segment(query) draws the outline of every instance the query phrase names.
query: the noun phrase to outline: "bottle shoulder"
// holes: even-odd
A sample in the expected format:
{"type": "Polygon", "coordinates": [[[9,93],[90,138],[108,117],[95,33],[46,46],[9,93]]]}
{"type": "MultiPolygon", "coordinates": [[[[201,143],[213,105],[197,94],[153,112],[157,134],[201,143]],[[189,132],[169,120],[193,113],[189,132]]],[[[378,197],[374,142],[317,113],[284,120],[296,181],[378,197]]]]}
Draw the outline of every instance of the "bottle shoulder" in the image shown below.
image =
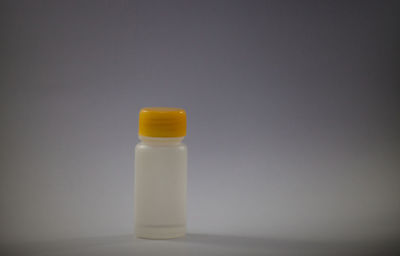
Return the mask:
{"type": "Polygon", "coordinates": [[[183,143],[182,142],[172,145],[151,145],[146,143],[140,142],[137,145],[136,143],[135,150],[136,152],[141,151],[161,150],[165,150],[182,151],[187,151],[187,146],[183,143]]]}

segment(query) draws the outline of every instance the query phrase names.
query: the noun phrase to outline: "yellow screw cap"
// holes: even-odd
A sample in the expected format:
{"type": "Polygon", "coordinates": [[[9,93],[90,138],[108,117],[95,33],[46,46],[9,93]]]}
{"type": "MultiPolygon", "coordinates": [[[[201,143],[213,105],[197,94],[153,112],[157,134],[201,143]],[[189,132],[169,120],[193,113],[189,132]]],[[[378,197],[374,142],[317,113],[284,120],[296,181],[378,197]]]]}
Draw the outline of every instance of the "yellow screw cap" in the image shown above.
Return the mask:
{"type": "Polygon", "coordinates": [[[140,110],[139,117],[139,132],[138,132],[140,136],[155,137],[182,137],[186,135],[186,113],[184,109],[177,108],[155,107],[148,107],[140,110]]]}

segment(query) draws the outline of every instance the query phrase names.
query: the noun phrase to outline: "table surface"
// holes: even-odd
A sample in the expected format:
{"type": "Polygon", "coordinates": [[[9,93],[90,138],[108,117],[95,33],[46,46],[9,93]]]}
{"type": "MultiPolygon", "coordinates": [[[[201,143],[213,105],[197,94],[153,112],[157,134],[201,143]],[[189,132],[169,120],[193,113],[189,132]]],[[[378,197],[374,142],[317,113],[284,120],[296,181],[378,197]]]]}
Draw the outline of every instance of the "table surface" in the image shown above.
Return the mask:
{"type": "Polygon", "coordinates": [[[383,253],[386,255],[399,255],[400,249],[392,244],[375,242],[325,241],[316,241],[284,240],[255,237],[236,236],[232,235],[189,233],[184,237],[176,239],[166,240],[149,240],[136,238],[132,235],[126,235],[107,237],[78,239],[74,239],[58,241],[19,243],[3,245],[1,255],[86,255],[90,256],[107,255],[119,256],[126,255],[242,255],[374,255],[383,253]]]}

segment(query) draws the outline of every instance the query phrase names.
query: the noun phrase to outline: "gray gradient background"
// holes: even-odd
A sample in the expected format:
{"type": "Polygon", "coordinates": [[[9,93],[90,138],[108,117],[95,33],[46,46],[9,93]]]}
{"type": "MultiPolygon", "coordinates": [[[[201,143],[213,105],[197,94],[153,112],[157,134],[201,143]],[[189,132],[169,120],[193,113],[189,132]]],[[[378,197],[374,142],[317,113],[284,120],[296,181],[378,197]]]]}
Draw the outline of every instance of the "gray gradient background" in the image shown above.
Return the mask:
{"type": "Polygon", "coordinates": [[[395,2],[267,1],[94,1],[66,2],[0,1],[0,105],[1,120],[0,177],[0,244],[38,243],[42,246],[45,241],[59,241],[81,239],[93,246],[93,238],[128,241],[133,231],[133,149],[137,141],[137,121],[139,108],[147,106],[170,106],[186,108],[188,115],[188,135],[185,140],[189,150],[188,191],[188,242],[198,242],[192,251],[180,242],[140,245],[134,251],[150,254],[161,244],[161,251],[177,255],[200,250],[201,255],[214,253],[213,246],[220,248],[219,254],[241,252],[256,248],[262,253],[268,251],[268,241],[274,241],[272,248],[297,248],[298,243],[351,241],[360,245],[379,243],[384,248],[400,239],[400,173],[399,52],[399,4],[395,2]],[[283,241],[298,241],[286,246],[283,241]]]}

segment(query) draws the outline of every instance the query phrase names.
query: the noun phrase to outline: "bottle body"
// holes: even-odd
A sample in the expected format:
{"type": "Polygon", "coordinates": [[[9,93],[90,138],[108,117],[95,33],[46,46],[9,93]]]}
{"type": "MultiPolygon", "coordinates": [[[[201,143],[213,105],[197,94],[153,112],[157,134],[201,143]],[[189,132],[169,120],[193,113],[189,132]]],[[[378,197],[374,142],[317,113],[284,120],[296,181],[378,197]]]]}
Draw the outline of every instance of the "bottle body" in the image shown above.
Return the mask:
{"type": "Polygon", "coordinates": [[[134,196],[135,218],[135,233],[137,237],[153,239],[166,239],[184,236],[186,231],[186,198],[187,176],[187,148],[182,142],[183,137],[173,138],[160,138],[139,136],[142,141],[135,147],[135,192],[134,196]]]}

